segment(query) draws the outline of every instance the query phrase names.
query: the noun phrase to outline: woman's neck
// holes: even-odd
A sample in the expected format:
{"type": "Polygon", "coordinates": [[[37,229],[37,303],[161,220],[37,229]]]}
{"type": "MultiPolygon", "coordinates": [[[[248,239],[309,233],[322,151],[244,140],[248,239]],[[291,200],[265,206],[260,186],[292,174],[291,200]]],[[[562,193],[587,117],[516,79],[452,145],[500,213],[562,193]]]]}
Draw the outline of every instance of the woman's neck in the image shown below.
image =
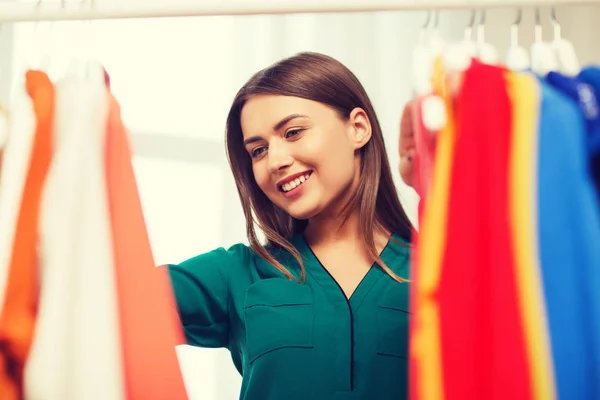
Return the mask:
{"type": "Polygon", "coordinates": [[[358,213],[353,213],[345,222],[341,217],[333,218],[314,217],[310,220],[304,234],[307,241],[312,244],[324,244],[341,240],[348,241],[358,240],[361,236],[360,229],[360,223],[358,213]]]}
{"type": "MultiPolygon", "coordinates": [[[[325,245],[336,242],[347,242],[364,243],[365,239],[365,234],[361,231],[360,222],[360,217],[358,211],[351,214],[345,222],[342,217],[333,218],[315,217],[310,220],[304,234],[304,236],[309,245],[325,245]]],[[[382,241],[386,243],[392,232],[387,232],[375,226],[375,242],[378,243],[382,241]]]]}

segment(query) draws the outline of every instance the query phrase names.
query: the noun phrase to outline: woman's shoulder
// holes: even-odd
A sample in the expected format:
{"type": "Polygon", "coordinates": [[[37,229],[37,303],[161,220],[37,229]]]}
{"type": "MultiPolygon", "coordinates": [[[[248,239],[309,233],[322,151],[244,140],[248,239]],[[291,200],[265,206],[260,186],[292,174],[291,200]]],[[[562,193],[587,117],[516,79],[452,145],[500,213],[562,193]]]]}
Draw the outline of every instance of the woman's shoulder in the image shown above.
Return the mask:
{"type": "Polygon", "coordinates": [[[397,233],[392,233],[388,245],[394,252],[402,254],[410,254],[412,247],[411,238],[407,238],[397,233]]]}
{"type": "Polygon", "coordinates": [[[227,247],[219,247],[188,258],[178,263],[168,265],[171,267],[181,268],[191,270],[202,268],[220,268],[225,267],[228,269],[232,267],[245,266],[252,263],[255,255],[252,249],[244,243],[237,243],[227,247]]]}
{"type": "MultiPolygon", "coordinates": [[[[210,270],[217,270],[226,275],[250,275],[256,278],[265,274],[270,275],[278,272],[249,245],[242,243],[237,243],[227,247],[220,247],[197,255],[187,259],[177,264],[169,264],[170,268],[180,269],[191,273],[210,270]]],[[[275,259],[284,264],[289,264],[289,254],[281,250],[272,248],[266,246],[264,247],[275,259]]]]}
{"type": "Polygon", "coordinates": [[[394,233],[391,236],[386,248],[383,253],[385,256],[384,261],[388,262],[391,265],[388,265],[395,273],[404,278],[407,278],[406,274],[409,274],[412,246],[410,238],[406,238],[398,234],[394,233]]]}

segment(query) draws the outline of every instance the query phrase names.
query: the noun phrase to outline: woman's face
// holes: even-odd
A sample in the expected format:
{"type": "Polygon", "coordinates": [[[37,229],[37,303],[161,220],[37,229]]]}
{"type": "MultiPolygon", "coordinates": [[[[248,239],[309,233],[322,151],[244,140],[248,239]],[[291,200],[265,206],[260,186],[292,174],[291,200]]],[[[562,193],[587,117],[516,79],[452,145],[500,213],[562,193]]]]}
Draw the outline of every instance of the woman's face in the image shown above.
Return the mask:
{"type": "Polygon", "coordinates": [[[269,95],[257,95],[247,101],[241,112],[241,123],[245,148],[250,155],[256,182],[260,188],[273,203],[297,219],[307,219],[312,218],[327,210],[332,211],[344,205],[347,198],[359,178],[360,159],[358,150],[369,141],[371,133],[371,127],[366,113],[360,108],[354,109],[347,120],[342,119],[335,110],[321,103],[296,97],[269,95]]]}

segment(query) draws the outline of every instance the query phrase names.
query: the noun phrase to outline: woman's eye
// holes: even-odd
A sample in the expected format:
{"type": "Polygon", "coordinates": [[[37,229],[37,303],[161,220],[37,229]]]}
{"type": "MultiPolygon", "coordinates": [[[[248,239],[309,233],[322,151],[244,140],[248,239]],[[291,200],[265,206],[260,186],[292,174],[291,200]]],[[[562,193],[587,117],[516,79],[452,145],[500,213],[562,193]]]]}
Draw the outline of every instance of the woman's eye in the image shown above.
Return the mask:
{"type": "Polygon", "coordinates": [[[290,130],[285,133],[285,137],[287,138],[291,138],[296,136],[304,130],[302,129],[293,129],[291,130],[290,130]]]}
{"type": "Polygon", "coordinates": [[[259,156],[267,149],[264,147],[261,147],[254,149],[251,154],[252,157],[254,158],[259,156]]]}

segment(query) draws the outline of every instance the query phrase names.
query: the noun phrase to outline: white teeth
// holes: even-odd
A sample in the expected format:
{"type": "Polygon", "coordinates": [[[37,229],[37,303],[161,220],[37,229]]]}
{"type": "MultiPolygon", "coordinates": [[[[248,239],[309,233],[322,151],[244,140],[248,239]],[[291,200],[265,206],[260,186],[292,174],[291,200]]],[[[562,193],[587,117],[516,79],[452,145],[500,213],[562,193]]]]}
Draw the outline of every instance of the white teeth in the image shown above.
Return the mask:
{"type": "Polygon", "coordinates": [[[307,174],[303,176],[301,176],[290,182],[283,184],[281,187],[284,192],[288,192],[294,189],[305,182],[305,181],[309,179],[310,175],[311,174],[307,174]]]}

